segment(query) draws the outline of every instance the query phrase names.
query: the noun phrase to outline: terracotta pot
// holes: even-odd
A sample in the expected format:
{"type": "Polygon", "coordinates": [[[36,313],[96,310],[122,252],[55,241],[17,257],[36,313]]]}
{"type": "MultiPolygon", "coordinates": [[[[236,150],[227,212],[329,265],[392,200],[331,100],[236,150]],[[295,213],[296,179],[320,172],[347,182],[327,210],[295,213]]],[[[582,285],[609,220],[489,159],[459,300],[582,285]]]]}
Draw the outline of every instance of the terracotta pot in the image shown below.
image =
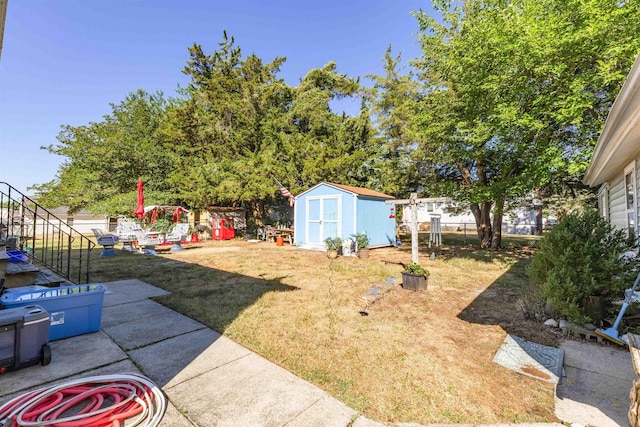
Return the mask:
{"type": "Polygon", "coordinates": [[[338,256],[338,251],[336,250],[328,250],[327,253],[328,258],[333,259],[337,258],[338,256]]]}
{"type": "Polygon", "coordinates": [[[358,254],[359,258],[364,258],[362,259],[369,258],[369,248],[361,248],[363,249],[359,249],[358,254]]]}

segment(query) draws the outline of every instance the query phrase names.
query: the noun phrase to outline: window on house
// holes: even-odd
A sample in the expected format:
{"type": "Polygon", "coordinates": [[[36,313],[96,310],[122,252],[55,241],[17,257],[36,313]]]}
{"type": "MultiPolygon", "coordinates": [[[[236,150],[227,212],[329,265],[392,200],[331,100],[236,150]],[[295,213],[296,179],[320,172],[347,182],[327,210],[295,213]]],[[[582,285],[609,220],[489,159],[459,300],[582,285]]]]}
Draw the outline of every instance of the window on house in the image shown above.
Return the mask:
{"type": "Polygon", "coordinates": [[[607,182],[600,187],[599,194],[599,206],[600,214],[602,218],[609,219],[609,187],[607,182]]]}
{"type": "Polygon", "coordinates": [[[72,217],[68,217],[66,221],[66,222],[69,227],[73,227],[74,223],[74,218],[72,217]]]}
{"type": "Polygon", "coordinates": [[[637,216],[636,209],[637,204],[636,200],[635,185],[635,162],[631,162],[633,163],[625,169],[625,189],[626,209],[627,223],[629,232],[629,236],[635,236],[637,228],[636,220],[637,216]]]}

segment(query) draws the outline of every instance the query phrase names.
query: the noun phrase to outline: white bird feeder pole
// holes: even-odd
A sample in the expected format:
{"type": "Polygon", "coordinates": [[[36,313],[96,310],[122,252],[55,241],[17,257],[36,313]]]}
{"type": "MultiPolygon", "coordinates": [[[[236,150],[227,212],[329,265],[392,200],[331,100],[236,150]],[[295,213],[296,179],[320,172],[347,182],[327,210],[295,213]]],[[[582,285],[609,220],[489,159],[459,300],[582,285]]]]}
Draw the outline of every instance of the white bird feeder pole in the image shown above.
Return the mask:
{"type": "Polygon", "coordinates": [[[384,202],[387,204],[391,204],[398,205],[407,206],[407,205],[411,207],[411,236],[412,258],[412,262],[418,264],[418,204],[427,200],[425,199],[418,199],[416,193],[411,193],[410,198],[401,200],[388,200],[384,202]]]}

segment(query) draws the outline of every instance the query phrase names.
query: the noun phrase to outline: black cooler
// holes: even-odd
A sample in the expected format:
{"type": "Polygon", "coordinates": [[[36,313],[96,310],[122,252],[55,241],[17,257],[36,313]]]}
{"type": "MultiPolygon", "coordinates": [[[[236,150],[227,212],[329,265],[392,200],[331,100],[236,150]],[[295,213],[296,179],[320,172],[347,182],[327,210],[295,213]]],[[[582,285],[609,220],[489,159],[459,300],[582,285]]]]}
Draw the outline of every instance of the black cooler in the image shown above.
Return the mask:
{"type": "Polygon", "coordinates": [[[50,320],[48,312],[40,306],[34,305],[29,306],[0,310],[0,373],[38,364],[47,365],[51,360],[51,353],[48,341],[50,320]]]}

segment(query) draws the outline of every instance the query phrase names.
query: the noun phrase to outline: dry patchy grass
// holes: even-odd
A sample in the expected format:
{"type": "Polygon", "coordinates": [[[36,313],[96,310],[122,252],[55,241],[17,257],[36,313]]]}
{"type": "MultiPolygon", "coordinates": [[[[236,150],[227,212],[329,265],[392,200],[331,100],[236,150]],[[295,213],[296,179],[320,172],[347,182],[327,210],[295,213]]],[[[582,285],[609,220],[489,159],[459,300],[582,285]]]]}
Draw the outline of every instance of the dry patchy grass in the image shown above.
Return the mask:
{"type": "Polygon", "coordinates": [[[532,252],[525,246],[516,246],[500,252],[482,252],[463,245],[453,236],[445,235],[445,241],[454,243],[436,250],[436,259],[430,262],[428,249],[422,248],[421,263],[431,271],[427,291],[415,292],[401,289],[400,262],[409,263],[411,258],[409,246],[371,250],[371,259],[344,258],[331,261],[322,253],[264,243],[208,241],[176,254],[162,253],[158,258],[120,253],[114,258],[92,258],[92,282],[103,282],[128,278],[137,278],[171,291],[171,295],[160,299],[163,304],[200,321],[299,376],[308,380],[368,417],[383,422],[452,423],[544,422],[554,420],[554,391],[552,385],[509,371],[491,361],[507,332],[545,344],[553,344],[555,338],[534,322],[524,318],[517,302],[527,283],[525,269],[532,252]]]}

